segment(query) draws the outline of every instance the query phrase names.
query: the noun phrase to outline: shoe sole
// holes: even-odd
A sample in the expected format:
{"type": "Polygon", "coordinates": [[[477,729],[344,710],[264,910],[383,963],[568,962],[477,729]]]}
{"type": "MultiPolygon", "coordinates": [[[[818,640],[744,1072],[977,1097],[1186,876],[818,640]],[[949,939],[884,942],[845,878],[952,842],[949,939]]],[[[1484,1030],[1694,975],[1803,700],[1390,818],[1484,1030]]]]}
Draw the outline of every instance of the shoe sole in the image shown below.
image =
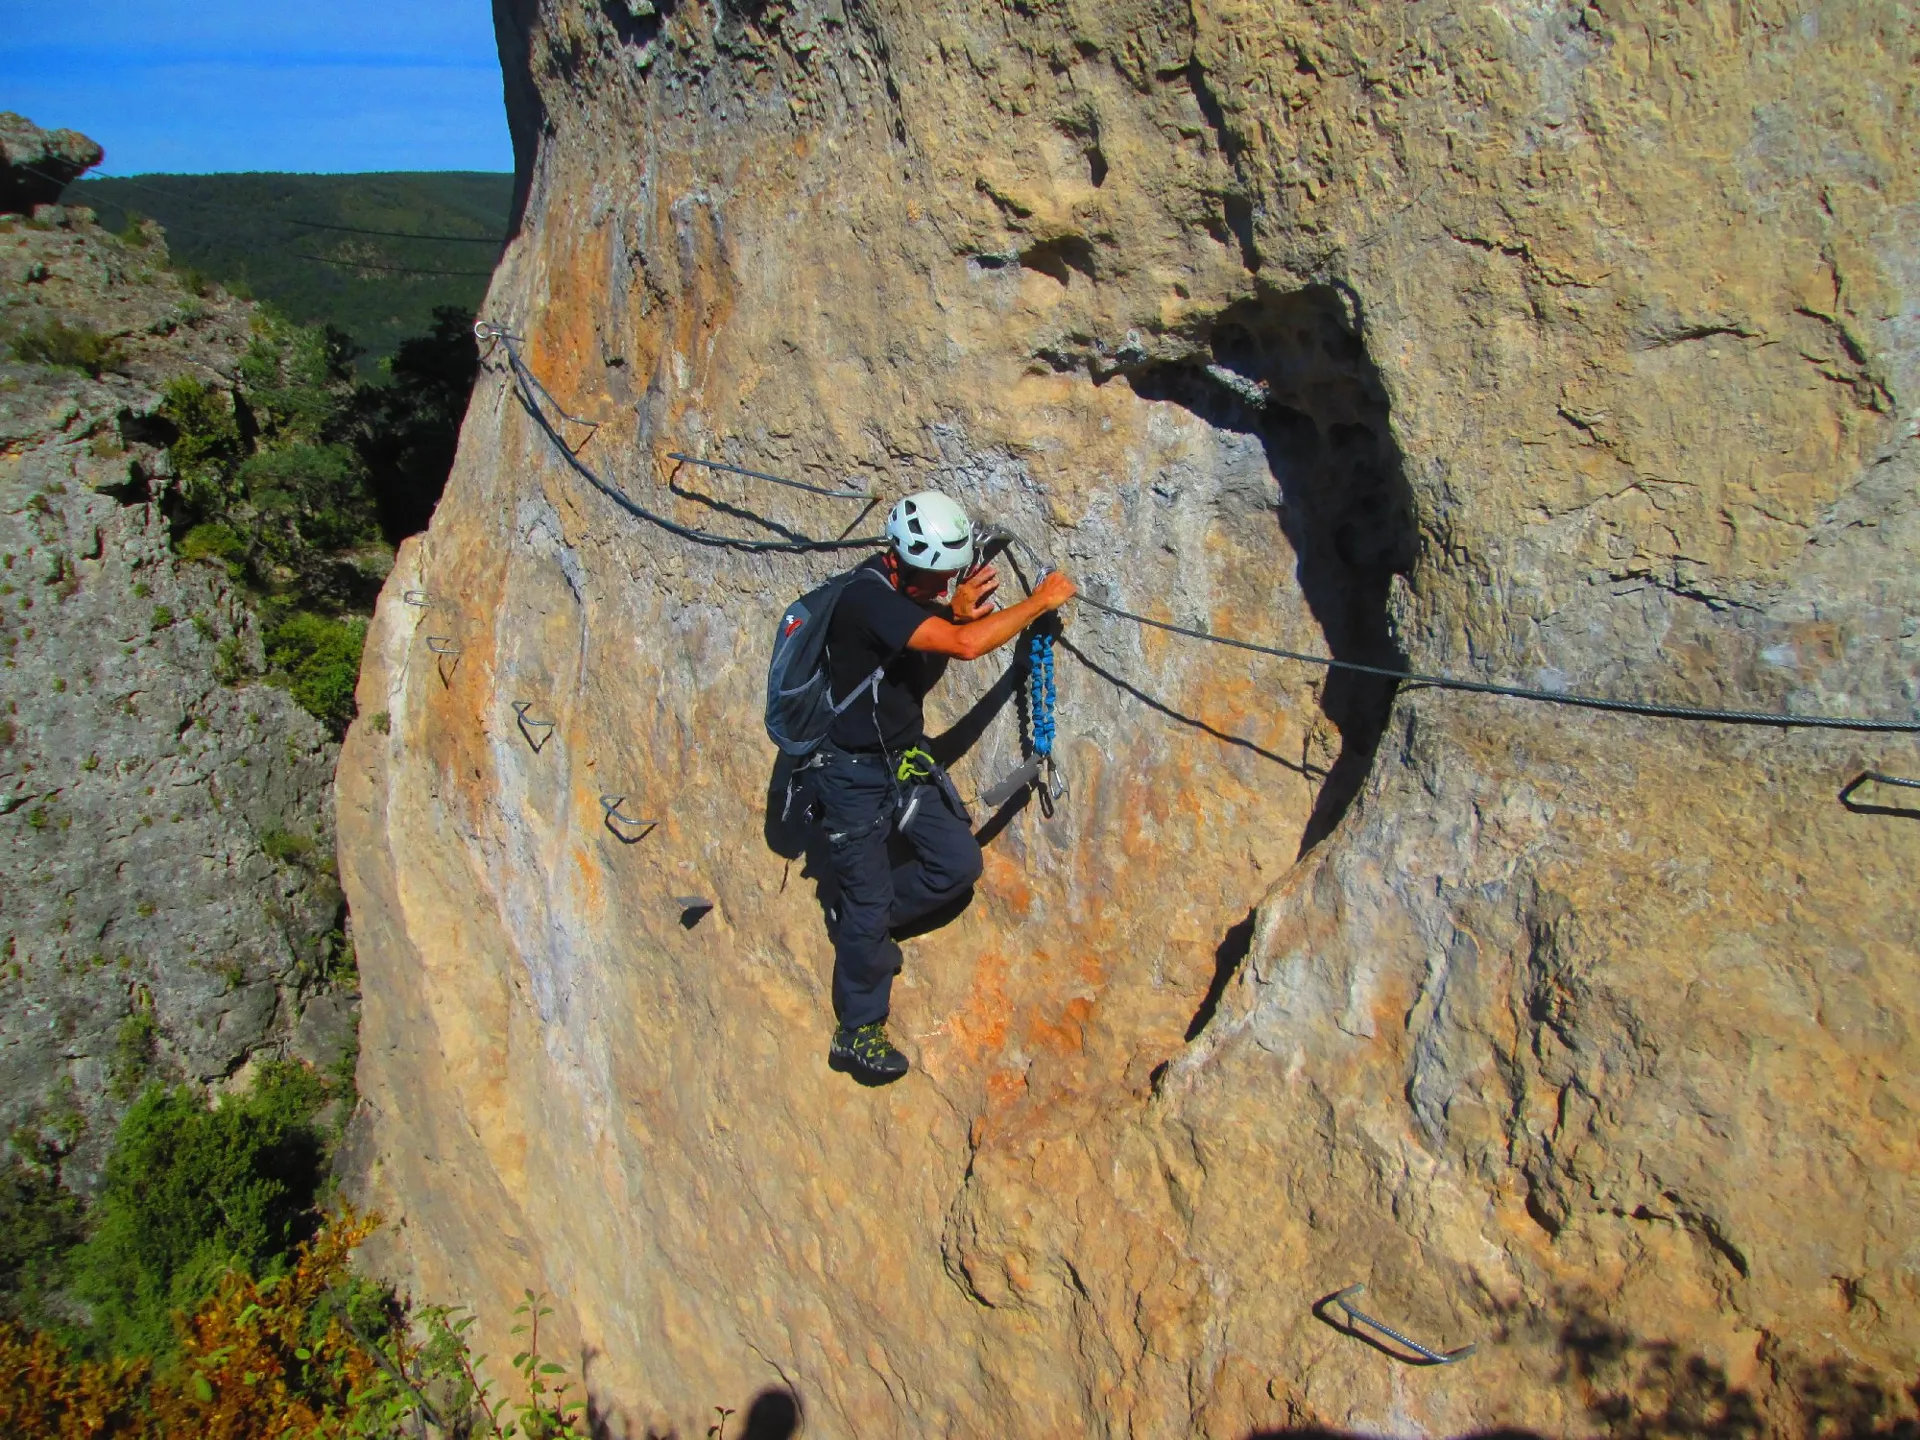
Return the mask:
{"type": "Polygon", "coordinates": [[[851,1058],[830,1052],[829,1057],[830,1069],[847,1075],[857,1083],[869,1088],[879,1088],[896,1082],[906,1076],[910,1068],[891,1073],[874,1070],[851,1058]]]}

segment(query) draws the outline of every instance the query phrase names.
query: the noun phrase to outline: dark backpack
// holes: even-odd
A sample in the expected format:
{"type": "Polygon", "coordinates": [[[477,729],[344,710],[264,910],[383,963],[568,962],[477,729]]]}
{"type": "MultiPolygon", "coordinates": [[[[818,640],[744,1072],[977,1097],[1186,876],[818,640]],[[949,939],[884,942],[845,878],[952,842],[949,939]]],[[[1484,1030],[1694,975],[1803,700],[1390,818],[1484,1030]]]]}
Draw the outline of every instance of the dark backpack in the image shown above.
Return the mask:
{"type": "Polygon", "coordinates": [[[878,668],[838,702],[833,698],[826,644],[833,611],[846,588],[864,575],[887,584],[878,572],[863,566],[833,577],[788,606],[776,629],[768,675],[765,725],[770,738],[785,753],[799,758],[812,754],[825,739],[834,719],[864,692],[871,690],[876,697],[884,667],[878,668]]]}

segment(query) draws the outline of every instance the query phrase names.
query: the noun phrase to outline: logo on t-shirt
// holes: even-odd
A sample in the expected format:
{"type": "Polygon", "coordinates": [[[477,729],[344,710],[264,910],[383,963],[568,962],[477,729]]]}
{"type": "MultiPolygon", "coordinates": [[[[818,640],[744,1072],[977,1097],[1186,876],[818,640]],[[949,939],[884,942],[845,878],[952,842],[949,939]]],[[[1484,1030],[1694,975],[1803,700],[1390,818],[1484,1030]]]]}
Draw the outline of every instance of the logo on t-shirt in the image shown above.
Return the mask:
{"type": "Polygon", "coordinates": [[[787,617],[782,633],[782,639],[789,637],[804,624],[804,616],[797,614],[791,614],[787,617]]]}

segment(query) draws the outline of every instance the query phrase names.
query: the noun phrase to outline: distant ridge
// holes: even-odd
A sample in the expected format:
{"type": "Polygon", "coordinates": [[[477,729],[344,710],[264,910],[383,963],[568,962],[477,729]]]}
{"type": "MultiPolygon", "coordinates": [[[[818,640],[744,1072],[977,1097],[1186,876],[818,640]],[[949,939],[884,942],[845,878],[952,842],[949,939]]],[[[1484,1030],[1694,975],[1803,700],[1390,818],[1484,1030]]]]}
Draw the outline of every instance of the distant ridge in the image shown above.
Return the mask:
{"type": "Polygon", "coordinates": [[[512,195],[512,175],[486,172],[385,172],[325,175],[265,172],[205,175],[158,174],[81,180],[66,189],[64,200],[96,209],[103,225],[118,230],[132,211],[162,224],[173,260],[225,285],[240,285],[302,324],[330,323],[348,331],[366,353],[359,364],[370,372],[403,338],[429,330],[437,305],[477,311],[498,251],[489,244],[505,235],[512,195]]]}

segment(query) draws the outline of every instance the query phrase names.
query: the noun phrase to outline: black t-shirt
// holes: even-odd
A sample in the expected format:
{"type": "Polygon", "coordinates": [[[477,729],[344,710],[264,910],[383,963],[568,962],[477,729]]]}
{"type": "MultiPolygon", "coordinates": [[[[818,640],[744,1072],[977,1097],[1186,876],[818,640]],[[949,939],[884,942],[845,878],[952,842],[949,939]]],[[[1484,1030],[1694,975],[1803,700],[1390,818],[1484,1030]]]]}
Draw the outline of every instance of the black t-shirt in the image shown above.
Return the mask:
{"type": "Polygon", "coordinates": [[[880,581],[857,575],[840,594],[829,626],[827,644],[833,696],[836,704],[857,687],[862,691],[834,722],[829,732],[830,742],[845,749],[897,751],[916,744],[923,738],[923,699],[945,668],[941,657],[907,650],[908,640],[926,619],[940,612],[902,595],[886,577],[883,559],[877,556],[859,568],[879,573],[880,581]],[[874,670],[883,667],[877,698],[864,685],[874,670]]]}

